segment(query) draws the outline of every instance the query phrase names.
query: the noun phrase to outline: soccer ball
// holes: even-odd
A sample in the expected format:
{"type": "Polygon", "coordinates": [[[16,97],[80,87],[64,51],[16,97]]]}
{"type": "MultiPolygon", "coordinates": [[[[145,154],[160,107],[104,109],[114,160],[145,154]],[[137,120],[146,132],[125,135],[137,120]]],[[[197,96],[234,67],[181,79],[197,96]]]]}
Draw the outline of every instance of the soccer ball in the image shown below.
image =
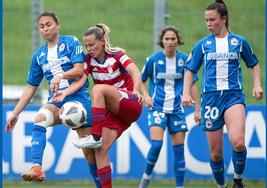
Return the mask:
{"type": "Polygon", "coordinates": [[[59,112],[59,117],[62,121],[63,124],[70,128],[74,128],[74,129],[78,128],[84,124],[86,120],[87,114],[86,110],[80,102],[76,101],[71,101],[73,102],[66,102],[62,107],[59,112]]]}

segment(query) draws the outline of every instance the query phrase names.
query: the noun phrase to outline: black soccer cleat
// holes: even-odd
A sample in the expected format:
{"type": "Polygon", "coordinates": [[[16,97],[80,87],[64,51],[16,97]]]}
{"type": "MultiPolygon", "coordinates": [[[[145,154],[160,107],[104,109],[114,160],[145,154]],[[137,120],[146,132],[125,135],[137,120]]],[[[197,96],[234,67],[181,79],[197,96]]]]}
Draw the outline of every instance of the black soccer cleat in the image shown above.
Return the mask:
{"type": "Polygon", "coordinates": [[[233,182],[233,187],[231,188],[244,188],[245,186],[242,180],[242,178],[240,179],[234,179],[233,182]]]}

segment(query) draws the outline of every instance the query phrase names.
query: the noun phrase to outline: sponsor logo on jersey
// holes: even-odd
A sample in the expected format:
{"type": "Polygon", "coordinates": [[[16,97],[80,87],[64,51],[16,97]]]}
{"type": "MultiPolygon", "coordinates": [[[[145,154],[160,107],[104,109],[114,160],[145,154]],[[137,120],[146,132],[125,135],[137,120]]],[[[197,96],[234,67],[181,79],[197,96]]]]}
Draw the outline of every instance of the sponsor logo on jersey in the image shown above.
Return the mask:
{"type": "Polygon", "coordinates": [[[210,52],[212,53],[207,53],[207,60],[225,60],[234,59],[238,59],[238,53],[236,52],[221,52],[223,53],[215,52],[210,52]]]}
{"type": "Polygon", "coordinates": [[[61,57],[56,59],[49,60],[48,63],[43,65],[43,69],[44,73],[46,71],[48,71],[55,68],[59,67],[63,64],[70,62],[70,60],[67,56],[63,56],[65,57],[61,57]]]}
{"type": "Polygon", "coordinates": [[[238,40],[236,38],[232,38],[231,41],[231,45],[236,46],[238,45],[238,40]]]}
{"type": "Polygon", "coordinates": [[[172,80],[177,79],[181,79],[182,78],[182,74],[180,73],[158,73],[157,75],[157,79],[174,79],[172,80]]]}

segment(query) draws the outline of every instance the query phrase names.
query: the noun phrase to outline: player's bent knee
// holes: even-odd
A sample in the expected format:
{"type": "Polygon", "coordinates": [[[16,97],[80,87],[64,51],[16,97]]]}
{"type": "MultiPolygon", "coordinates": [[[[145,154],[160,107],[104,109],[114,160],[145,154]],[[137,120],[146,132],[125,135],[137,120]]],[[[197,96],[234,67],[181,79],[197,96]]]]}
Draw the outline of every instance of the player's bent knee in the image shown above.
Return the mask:
{"type": "Polygon", "coordinates": [[[43,108],[41,108],[37,113],[36,119],[35,121],[37,125],[38,123],[38,125],[46,128],[52,126],[54,122],[54,118],[53,114],[50,110],[43,108]]]}
{"type": "Polygon", "coordinates": [[[221,161],[222,159],[222,154],[218,153],[213,153],[215,154],[211,154],[211,157],[212,161],[217,162],[221,161]]]}

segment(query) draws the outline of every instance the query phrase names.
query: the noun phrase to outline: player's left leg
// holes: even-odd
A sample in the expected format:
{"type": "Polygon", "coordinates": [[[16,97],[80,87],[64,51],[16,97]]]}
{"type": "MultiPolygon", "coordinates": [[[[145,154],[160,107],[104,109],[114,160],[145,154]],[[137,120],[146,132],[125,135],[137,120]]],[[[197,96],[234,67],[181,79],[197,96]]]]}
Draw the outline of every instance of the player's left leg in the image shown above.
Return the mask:
{"type": "Polygon", "coordinates": [[[242,180],[246,162],[246,155],[247,153],[245,143],[245,109],[243,104],[235,104],[226,110],[224,116],[225,121],[227,129],[229,139],[233,147],[232,160],[234,168],[234,183],[233,187],[236,188],[243,188],[244,186],[242,180]]]}
{"type": "Polygon", "coordinates": [[[184,147],[185,132],[178,132],[171,134],[173,147],[174,160],[174,164],[173,165],[175,177],[176,183],[176,188],[183,188],[184,186],[185,167],[184,147]]]}

